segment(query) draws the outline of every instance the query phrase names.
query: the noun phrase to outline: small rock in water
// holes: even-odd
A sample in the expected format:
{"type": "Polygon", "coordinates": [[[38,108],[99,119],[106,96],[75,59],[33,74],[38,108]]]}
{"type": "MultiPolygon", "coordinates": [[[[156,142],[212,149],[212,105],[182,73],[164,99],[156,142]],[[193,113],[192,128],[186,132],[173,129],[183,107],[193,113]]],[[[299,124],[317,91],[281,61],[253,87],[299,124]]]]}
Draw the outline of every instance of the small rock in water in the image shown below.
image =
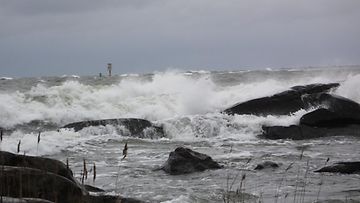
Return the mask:
{"type": "Polygon", "coordinates": [[[267,169],[271,168],[272,169],[278,168],[280,166],[276,163],[271,161],[266,161],[262,163],[261,163],[256,166],[254,170],[258,170],[267,169]]]}
{"type": "Polygon", "coordinates": [[[223,167],[217,163],[218,162],[213,161],[211,157],[201,153],[193,151],[193,150],[187,148],[181,147],[179,147],[174,150],[176,151],[171,152],[168,159],[162,168],[164,171],[172,175],[177,175],[195,172],[199,171],[203,171],[209,169],[218,169],[223,167]]]}
{"type": "Polygon", "coordinates": [[[82,130],[84,128],[92,126],[104,126],[108,125],[119,126],[124,126],[127,130],[128,132],[123,135],[144,138],[165,137],[165,134],[163,129],[161,126],[157,126],[152,123],[149,121],[144,119],[130,118],[120,118],[118,119],[110,119],[94,120],[77,122],[68,124],[62,127],[63,128],[70,128],[74,129],[75,132],[82,130]]]}
{"type": "Polygon", "coordinates": [[[118,196],[104,195],[95,196],[89,195],[87,201],[89,203],[145,203],[143,201],[131,198],[126,198],[118,196]]]}
{"type": "Polygon", "coordinates": [[[360,162],[339,162],[329,166],[326,166],[314,172],[327,172],[336,173],[349,174],[360,173],[360,162]]]}

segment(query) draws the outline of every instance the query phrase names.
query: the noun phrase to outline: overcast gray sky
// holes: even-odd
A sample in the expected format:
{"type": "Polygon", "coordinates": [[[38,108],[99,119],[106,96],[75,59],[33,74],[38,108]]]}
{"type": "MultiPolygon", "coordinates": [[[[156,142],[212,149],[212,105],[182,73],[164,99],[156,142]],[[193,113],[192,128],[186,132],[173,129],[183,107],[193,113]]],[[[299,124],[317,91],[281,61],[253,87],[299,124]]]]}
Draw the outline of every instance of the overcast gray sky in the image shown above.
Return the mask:
{"type": "Polygon", "coordinates": [[[100,0],[0,0],[0,76],[36,76],[69,74],[94,75],[106,71],[106,63],[113,62],[113,73],[146,73],[174,68],[186,70],[233,70],[245,68],[253,68],[338,65],[349,64],[360,64],[360,0],[354,0],[100,0]]]}

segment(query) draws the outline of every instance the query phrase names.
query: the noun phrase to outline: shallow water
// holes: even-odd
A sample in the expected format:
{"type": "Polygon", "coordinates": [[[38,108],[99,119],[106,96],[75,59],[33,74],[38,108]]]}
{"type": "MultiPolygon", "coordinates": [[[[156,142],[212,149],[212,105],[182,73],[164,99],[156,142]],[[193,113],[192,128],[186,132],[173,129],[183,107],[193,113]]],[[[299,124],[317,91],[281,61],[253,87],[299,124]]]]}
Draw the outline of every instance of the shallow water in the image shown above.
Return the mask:
{"type": "Polygon", "coordinates": [[[292,70],[219,72],[170,72],[136,76],[132,75],[117,76],[110,79],[90,76],[84,77],[65,76],[61,77],[24,78],[0,81],[0,127],[17,130],[7,132],[1,145],[2,150],[16,152],[18,140],[21,140],[21,153],[51,157],[64,161],[68,159],[70,166],[79,179],[85,158],[89,170],[96,163],[97,175],[94,182],[91,172],[85,183],[103,188],[110,194],[117,194],[157,202],[223,202],[223,196],[233,182],[231,190],[235,191],[240,185],[243,174],[247,175],[242,183],[243,192],[251,195],[246,195],[244,202],[256,202],[260,199],[264,202],[310,202],[327,199],[360,199],[360,175],[319,174],[312,172],[325,165],[340,161],[357,161],[360,153],[359,138],[341,136],[302,141],[290,141],[284,140],[272,141],[259,139],[256,135],[260,134],[262,125],[286,125],[295,124],[306,111],[302,110],[290,116],[268,116],[264,117],[247,115],[230,116],[221,114],[220,111],[236,103],[263,96],[267,96],[287,89],[292,86],[321,82],[340,82],[341,86],[334,93],[360,102],[360,92],[356,89],[360,82],[360,67],[324,68],[292,70]],[[140,139],[123,136],[118,126],[92,127],[76,132],[57,128],[71,122],[90,119],[123,118],[127,117],[144,118],[163,126],[166,132],[166,138],[140,139]],[[184,146],[209,155],[225,167],[222,169],[185,175],[171,176],[158,169],[177,146],[184,146]],[[277,170],[254,171],[256,164],[268,159],[281,164],[277,170]],[[129,149],[127,158],[122,160],[122,148],[127,141],[129,149]],[[41,131],[41,142],[37,144],[38,131],[41,131]]]}

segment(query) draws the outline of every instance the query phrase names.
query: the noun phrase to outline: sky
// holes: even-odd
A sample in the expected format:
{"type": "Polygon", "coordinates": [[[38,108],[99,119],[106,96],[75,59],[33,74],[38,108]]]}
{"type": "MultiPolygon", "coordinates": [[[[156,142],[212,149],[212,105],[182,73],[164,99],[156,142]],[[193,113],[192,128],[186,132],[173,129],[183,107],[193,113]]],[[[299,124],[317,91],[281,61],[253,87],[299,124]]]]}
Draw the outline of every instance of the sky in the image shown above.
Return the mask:
{"type": "Polygon", "coordinates": [[[180,0],[30,0],[0,0],[0,76],[19,77],[61,75],[97,75],[101,72],[106,74],[106,63],[113,63],[113,74],[136,73],[150,73],[169,69],[192,70],[228,70],[299,67],[311,66],[360,65],[360,0],[180,0]]]}

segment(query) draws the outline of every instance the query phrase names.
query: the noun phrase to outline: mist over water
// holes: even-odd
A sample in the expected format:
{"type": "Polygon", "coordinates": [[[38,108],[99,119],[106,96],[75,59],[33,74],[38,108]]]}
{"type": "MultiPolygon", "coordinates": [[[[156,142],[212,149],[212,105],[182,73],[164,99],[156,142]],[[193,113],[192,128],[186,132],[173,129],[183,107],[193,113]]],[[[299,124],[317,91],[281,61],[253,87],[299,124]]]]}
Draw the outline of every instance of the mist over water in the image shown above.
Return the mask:
{"type": "MultiPolygon", "coordinates": [[[[109,192],[161,202],[219,202],[226,178],[226,174],[235,174],[244,169],[250,170],[254,164],[244,165],[245,160],[250,158],[260,161],[269,157],[286,165],[290,163],[299,153],[296,147],[304,145],[310,146],[310,151],[305,153],[305,157],[313,159],[312,169],[319,167],[317,163],[331,155],[331,160],[344,161],[343,158],[351,160],[356,157],[353,152],[360,152],[357,139],[323,139],[311,141],[272,141],[262,140],[257,137],[263,125],[286,125],[296,124],[307,111],[301,110],[289,116],[224,115],[221,111],[237,103],[265,96],[269,96],[287,90],[292,86],[316,83],[327,83],[340,82],[340,87],[332,93],[360,102],[360,67],[338,67],[334,68],[323,68],[280,70],[265,70],[218,72],[190,72],[171,71],[142,75],[123,75],[110,78],[93,76],[71,76],[4,79],[0,81],[0,127],[13,130],[5,136],[0,149],[16,153],[17,142],[21,140],[21,153],[46,156],[63,160],[69,158],[76,174],[81,169],[81,160],[85,157],[99,166],[99,181],[93,184],[104,188],[109,192]],[[212,156],[216,160],[225,165],[225,169],[182,177],[172,177],[152,170],[165,162],[170,151],[174,150],[177,146],[187,146],[212,156]],[[56,129],[69,123],[86,120],[105,119],[112,118],[141,118],[149,120],[164,127],[166,138],[140,139],[127,137],[121,134],[118,126],[103,126],[86,128],[78,132],[68,129],[56,129]],[[119,153],[124,142],[129,142],[130,150],[128,159],[121,163],[119,153]],[[120,174],[123,182],[121,186],[115,184],[114,178],[120,174]],[[37,135],[41,130],[41,143],[37,145],[37,135]],[[329,146],[337,152],[330,155],[329,146]],[[213,197],[207,197],[210,191],[213,197]],[[151,185],[157,181],[157,186],[151,185]]],[[[250,172],[251,184],[259,184],[258,188],[248,192],[258,196],[261,188],[268,197],[272,195],[271,181],[282,174],[262,174],[268,183],[262,183],[256,178],[258,174],[250,172]]],[[[343,189],[344,184],[334,186],[333,190],[343,189]]],[[[352,176],[349,180],[350,186],[357,177],[352,176]]],[[[295,177],[296,170],[289,176],[290,180],[295,177]]],[[[311,187],[315,188],[316,183],[312,183],[311,187]]]]}

